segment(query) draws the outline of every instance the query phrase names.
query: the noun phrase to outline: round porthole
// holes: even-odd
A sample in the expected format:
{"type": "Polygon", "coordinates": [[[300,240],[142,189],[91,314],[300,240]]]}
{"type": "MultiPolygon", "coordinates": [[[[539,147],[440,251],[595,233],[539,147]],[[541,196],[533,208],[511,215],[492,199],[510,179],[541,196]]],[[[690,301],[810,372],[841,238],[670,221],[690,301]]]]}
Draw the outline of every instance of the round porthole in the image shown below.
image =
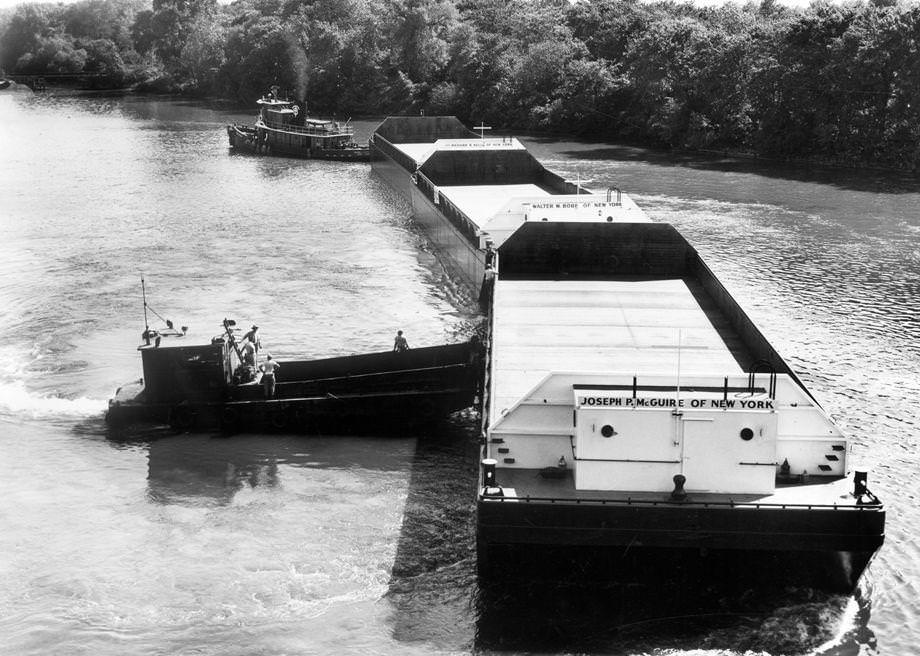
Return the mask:
{"type": "Polygon", "coordinates": [[[751,440],[754,436],[754,433],[752,429],[745,427],[740,432],[740,436],[742,440],[747,441],[751,440]]]}
{"type": "Polygon", "coordinates": [[[606,222],[611,222],[613,221],[613,217],[611,216],[607,216],[606,220],[608,221],[606,222]]]}
{"type": "Polygon", "coordinates": [[[616,433],[611,425],[604,425],[601,429],[601,433],[603,437],[607,438],[611,437],[616,433]]]}

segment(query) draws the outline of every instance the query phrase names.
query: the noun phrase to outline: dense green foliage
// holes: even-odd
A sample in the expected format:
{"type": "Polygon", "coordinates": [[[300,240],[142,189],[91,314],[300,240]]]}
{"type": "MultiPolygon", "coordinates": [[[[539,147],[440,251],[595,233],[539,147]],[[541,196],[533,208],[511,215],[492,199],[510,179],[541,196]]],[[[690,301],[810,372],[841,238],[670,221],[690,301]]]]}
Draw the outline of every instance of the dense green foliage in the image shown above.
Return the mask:
{"type": "Polygon", "coordinates": [[[500,127],[555,130],[679,148],[742,150],[774,157],[806,158],[915,168],[920,162],[920,5],[880,0],[842,4],[813,3],[807,10],[790,9],[770,0],[755,4],[702,7],[672,2],[641,3],[636,0],[239,0],[227,6],[204,0],[82,0],[73,5],[26,4],[0,17],[0,64],[8,73],[80,75],[112,87],[140,83],[142,87],[223,96],[249,102],[273,83],[310,102],[311,109],[350,115],[396,112],[448,113],[500,127]]]}

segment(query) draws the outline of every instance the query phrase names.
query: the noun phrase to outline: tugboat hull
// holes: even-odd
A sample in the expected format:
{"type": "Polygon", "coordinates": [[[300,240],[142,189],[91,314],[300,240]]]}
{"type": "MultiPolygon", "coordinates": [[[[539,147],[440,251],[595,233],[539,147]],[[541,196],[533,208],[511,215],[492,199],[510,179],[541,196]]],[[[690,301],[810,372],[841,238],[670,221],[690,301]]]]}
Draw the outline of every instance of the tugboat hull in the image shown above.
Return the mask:
{"type": "Polygon", "coordinates": [[[249,154],[284,156],[308,159],[319,159],[341,161],[358,161],[365,162],[370,160],[369,147],[353,144],[331,149],[312,149],[306,137],[295,135],[283,136],[268,134],[259,134],[256,128],[235,124],[227,126],[229,145],[234,151],[249,154]]]}
{"type": "Polygon", "coordinates": [[[473,406],[481,370],[478,343],[473,342],[415,349],[401,353],[389,352],[307,361],[281,361],[273,397],[268,398],[257,380],[241,382],[228,374],[236,367],[225,366],[231,354],[225,343],[185,347],[143,347],[146,380],[121,387],[110,402],[105,421],[114,428],[139,423],[167,424],[179,432],[192,430],[315,432],[386,434],[445,419],[451,413],[473,406]]]}

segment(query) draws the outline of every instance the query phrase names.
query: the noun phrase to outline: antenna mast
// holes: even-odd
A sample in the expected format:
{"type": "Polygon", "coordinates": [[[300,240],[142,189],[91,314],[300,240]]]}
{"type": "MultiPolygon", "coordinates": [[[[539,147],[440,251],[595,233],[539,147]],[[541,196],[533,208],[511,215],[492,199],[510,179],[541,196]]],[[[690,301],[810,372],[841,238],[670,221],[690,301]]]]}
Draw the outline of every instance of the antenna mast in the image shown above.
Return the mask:
{"type": "Polygon", "coordinates": [[[145,283],[144,278],[142,273],[141,277],[142,289],[143,303],[145,326],[145,332],[149,330],[149,325],[147,311],[147,307],[145,287],[145,283]]]}

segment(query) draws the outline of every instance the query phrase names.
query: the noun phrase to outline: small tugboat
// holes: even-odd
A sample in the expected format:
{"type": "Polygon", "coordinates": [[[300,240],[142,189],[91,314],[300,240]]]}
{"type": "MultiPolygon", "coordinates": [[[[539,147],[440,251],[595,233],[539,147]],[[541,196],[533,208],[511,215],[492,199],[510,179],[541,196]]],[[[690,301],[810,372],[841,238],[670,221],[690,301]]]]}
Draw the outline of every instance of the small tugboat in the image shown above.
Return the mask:
{"type": "Polygon", "coordinates": [[[167,424],[177,431],[220,429],[226,432],[271,430],[299,433],[328,432],[355,434],[386,434],[440,421],[453,412],[472,406],[481,369],[479,341],[412,349],[404,352],[383,352],[313,360],[278,360],[273,389],[268,392],[266,362],[275,362],[270,356],[248,359],[245,342],[237,337],[234,320],[223,320],[224,333],[203,344],[190,343],[184,330],[144,331],[144,342],[138,348],[142,356],[143,378],[120,387],[109,403],[105,421],[114,428],[139,423],[167,424]]]}
{"type": "Polygon", "coordinates": [[[144,378],[118,388],[108,407],[106,422],[115,429],[138,423],[168,424],[177,431],[220,429],[228,433],[240,430],[380,434],[402,431],[443,420],[451,413],[473,406],[482,372],[481,347],[476,336],[470,342],[312,360],[273,360],[270,354],[262,355],[256,327],[241,338],[234,319],[223,319],[222,332],[205,343],[192,343],[184,326],[178,331],[168,319],[163,330],[146,327],[142,334],[141,354],[144,378]]]}
{"type": "Polygon", "coordinates": [[[356,161],[369,161],[369,146],[354,143],[354,129],[349,120],[342,123],[338,121],[311,118],[307,115],[305,103],[278,99],[277,87],[273,87],[273,91],[258,100],[259,114],[253,127],[234,124],[227,126],[230,147],[238,151],[257,154],[279,155],[305,158],[356,161]]]}

